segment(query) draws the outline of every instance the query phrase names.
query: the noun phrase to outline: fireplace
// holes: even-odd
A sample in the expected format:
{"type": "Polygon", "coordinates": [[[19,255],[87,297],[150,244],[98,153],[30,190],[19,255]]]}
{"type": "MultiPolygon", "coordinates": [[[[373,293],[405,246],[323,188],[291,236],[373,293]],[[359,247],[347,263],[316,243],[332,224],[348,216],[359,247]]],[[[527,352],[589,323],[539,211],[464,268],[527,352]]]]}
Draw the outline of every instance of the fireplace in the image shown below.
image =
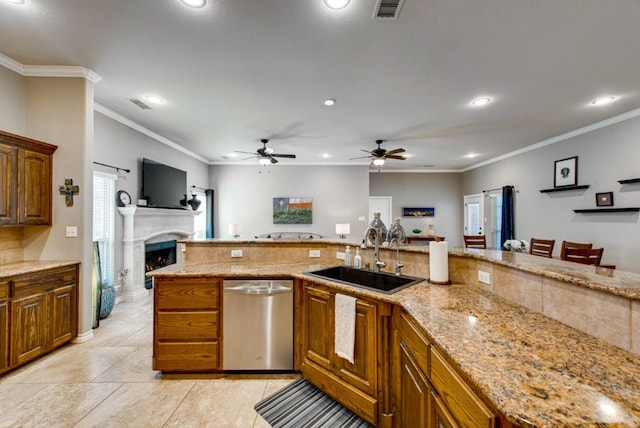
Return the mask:
{"type": "MultiPolygon", "coordinates": [[[[169,241],[158,242],[145,245],[145,273],[169,265],[176,263],[176,240],[171,240],[169,241]]],[[[149,290],[152,288],[152,278],[145,278],[145,288],[149,290]]]]}

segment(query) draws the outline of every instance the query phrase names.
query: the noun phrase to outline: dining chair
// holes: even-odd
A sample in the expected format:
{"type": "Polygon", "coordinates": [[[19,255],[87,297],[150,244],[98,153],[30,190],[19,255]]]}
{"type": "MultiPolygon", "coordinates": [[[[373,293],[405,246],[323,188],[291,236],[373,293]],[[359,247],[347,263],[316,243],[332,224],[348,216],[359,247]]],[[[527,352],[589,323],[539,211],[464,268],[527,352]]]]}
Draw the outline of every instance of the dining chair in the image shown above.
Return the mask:
{"type": "Polygon", "coordinates": [[[568,261],[585,264],[599,266],[601,261],[603,252],[603,248],[574,248],[568,247],[565,252],[565,260],[568,261]]]}
{"type": "Polygon", "coordinates": [[[543,239],[531,238],[529,250],[529,254],[551,258],[555,244],[555,240],[549,240],[543,239]]]}
{"type": "Polygon", "coordinates": [[[560,256],[561,260],[566,260],[566,252],[567,248],[582,249],[591,249],[593,245],[592,243],[580,243],[567,241],[563,241],[561,245],[560,256]]]}
{"type": "Polygon", "coordinates": [[[475,248],[486,249],[486,239],[485,235],[463,235],[464,243],[466,248],[475,248]]]}

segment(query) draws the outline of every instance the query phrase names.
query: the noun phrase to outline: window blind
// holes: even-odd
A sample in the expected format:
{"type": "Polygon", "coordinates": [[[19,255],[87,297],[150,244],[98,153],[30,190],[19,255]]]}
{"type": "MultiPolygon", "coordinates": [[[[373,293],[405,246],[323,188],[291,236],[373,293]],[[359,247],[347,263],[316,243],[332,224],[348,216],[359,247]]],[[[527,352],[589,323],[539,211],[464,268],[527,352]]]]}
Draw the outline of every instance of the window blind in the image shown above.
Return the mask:
{"type": "Polygon", "coordinates": [[[98,243],[100,254],[100,261],[102,277],[102,283],[105,285],[113,285],[115,276],[115,265],[114,261],[115,257],[115,187],[117,176],[113,174],[104,173],[95,171],[93,179],[93,241],[98,243]]]}

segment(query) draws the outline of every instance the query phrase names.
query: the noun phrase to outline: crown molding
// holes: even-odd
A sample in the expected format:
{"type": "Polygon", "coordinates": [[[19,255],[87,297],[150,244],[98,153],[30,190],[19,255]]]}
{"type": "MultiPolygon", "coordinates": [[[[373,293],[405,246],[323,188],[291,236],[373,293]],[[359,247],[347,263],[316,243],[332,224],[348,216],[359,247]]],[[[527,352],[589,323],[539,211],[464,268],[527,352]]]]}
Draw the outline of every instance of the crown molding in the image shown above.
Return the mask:
{"type": "Polygon", "coordinates": [[[182,146],[152,131],[129,119],[98,103],[94,103],[94,111],[98,112],[120,123],[145,135],[155,140],[187,155],[191,157],[207,164],[211,164],[211,162],[205,158],[195,153],[188,150],[182,146]]]}
{"type": "Polygon", "coordinates": [[[102,77],[93,71],[84,67],[76,66],[51,66],[29,65],[24,65],[0,53],[0,65],[26,77],[63,77],[84,78],[95,84],[102,80],[102,77]]]}

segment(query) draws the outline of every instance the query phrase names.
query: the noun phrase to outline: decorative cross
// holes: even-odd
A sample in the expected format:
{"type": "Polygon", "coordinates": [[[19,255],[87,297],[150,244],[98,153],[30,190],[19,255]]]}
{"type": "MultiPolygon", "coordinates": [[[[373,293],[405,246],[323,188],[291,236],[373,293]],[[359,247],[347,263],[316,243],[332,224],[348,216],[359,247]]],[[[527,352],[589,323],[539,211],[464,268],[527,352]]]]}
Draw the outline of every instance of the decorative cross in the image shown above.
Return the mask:
{"type": "Polygon", "coordinates": [[[66,206],[73,206],[73,195],[79,194],[79,185],[73,185],[73,179],[65,179],[64,184],[59,186],[59,190],[60,194],[65,196],[66,206]]]}

